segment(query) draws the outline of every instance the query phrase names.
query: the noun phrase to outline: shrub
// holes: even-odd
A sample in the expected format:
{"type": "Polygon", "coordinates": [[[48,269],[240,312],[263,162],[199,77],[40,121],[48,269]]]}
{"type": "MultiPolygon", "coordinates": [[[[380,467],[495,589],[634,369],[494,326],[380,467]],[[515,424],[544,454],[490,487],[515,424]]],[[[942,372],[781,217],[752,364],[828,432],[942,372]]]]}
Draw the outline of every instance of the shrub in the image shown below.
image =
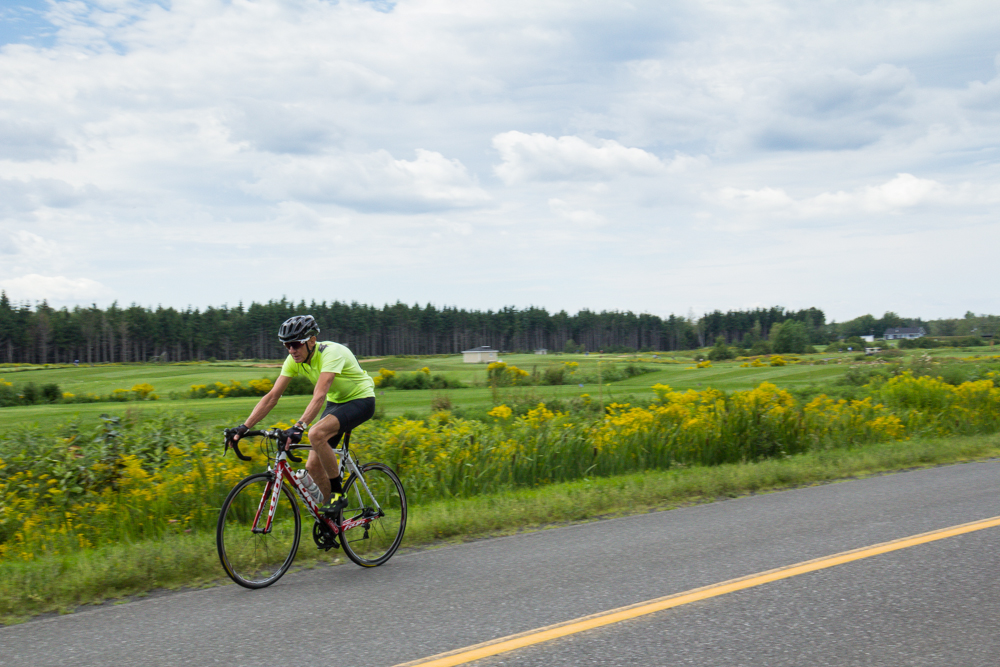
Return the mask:
{"type": "Polygon", "coordinates": [[[850,351],[863,351],[867,346],[866,342],[857,336],[853,336],[841,341],[837,341],[828,345],[825,351],[828,352],[833,352],[837,351],[841,352],[850,351]]]}
{"type": "Polygon", "coordinates": [[[434,412],[449,412],[453,410],[453,405],[449,396],[445,395],[437,395],[432,399],[431,406],[431,410],[434,412]]]}
{"type": "Polygon", "coordinates": [[[451,379],[441,374],[434,374],[431,378],[431,389],[438,389],[461,388],[465,386],[461,381],[455,379],[451,379]]]}
{"type": "Polygon", "coordinates": [[[32,405],[38,402],[39,394],[37,387],[31,381],[21,389],[21,402],[26,405],[32,405]]]}
{"type": "Polygon", "coordinates": [[[626,377],[630,378],[645,374],[654,371],[655,369],[643,366],[633,363],[629,363],[624,370],[626,377]]]}
{"type": "Polygon", "coordinates": [[[718,336],[713,347],[708,354],[708,359],[712,361],[720,361],[735,358],[736,355],[726,342],[725,338],[722,336],[718,336]]]}
{"type": "MultiPolygon", "coordinates": [[[[249,381],[247,385],[232,379],[228,385],[221,382],[216,382],[211,385],[192,385],[188,393],[188,398],[218,398],[231,397],[262,396],[268,393],[273,387],[273,382],[267,378],[249,381]]],[[[285,394],[312,394],[312,383],[302,376],[293,377],[285,394]]],[[[133,393],[141,394],[140,400],[153,389],[149,384],[135,385],[132,389],[133,393]]],[[[156,399],[155,395],[149,397],[156,399]]]]}
{"type": "Polygon", "coordinates": [[[57,403],[62,397],[62,393],[58,385],[54,383],[50,383],[42,385],[40,393],[42,401],[48,403],[57,403]]]}
{"type": "Polygon", "coordinates": [[[464,386],[460,381],[451,379],[441,374],[430,375],[430,369],[426,367],[411,373],[400,373],[382,368],[378,375],[374,377],[375,386],[379,388],[394,388],[403,390],[439,389],[460,388],[464,386]]]}
{"type": "Polygon", "coordinates": [[[543,371],[542,378],[542,383],[546,385],[560,385],[564,384],[565,370],[564,366],[549,366],[543,371]]]}
{"type": "Polygon", "coordinates": [[[403,390],[408,390],[431,389],[431,379],[429,375],[419,371],[417,372],[404,374],[400,375],[396,375],[393,385],[397,388],[403,390]]]}
{"type": "Polygon", "coordinates": [[[392,370],[381,368],[378,375],[376,375],[373,379],[376,388],[385,388],[394,386],[395,380],[396,372],[392,370]]]}
{"type": "Polygon", "coordinates": [[[495,387],[501,387],[530,384],[530,377],[529,373],[512,365],[508,366],[505,362],[500,361],[490,363],[487,368],[487,374],[491,385],[495,387]]]}
{"type": "Polygon", "coordinates": [[[302,375],[292,377],[284,393],[286,395],[311,395],[314,391],[314,385],[308,378],[302,375]]]}
{"type": "Polygon", "coordinates": [[[850,385],[858,387],[879,384],[899,373],[901,367],[897,364],[868,364],[864,365],[851,366],[841,378],[837,380],[837,384],[842,385],[850,385]]]}
{"type": "Polygon", "coordinates": [[[931,349],[941,347],[942,343],[936,339],[926,338],[914,339],[902,339],[898,341],[898,347],[901,349],[931,349]]]}
{"type": "Polygon", "coordinates": [[[18,396],[13,387],[13,383],[4,380],[0,377],[0,407],[5,407],[17,405],[18,401],[18,396]]]}

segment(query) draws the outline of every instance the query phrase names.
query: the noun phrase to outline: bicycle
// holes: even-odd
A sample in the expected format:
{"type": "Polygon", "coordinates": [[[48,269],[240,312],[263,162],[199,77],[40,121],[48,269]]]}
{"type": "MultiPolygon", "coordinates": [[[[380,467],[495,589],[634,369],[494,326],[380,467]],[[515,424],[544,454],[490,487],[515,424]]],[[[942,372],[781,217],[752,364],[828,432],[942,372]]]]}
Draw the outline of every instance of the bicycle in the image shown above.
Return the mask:
{"type": "MultiPolygon", "coordinates": [[[[340,547],[353,562],[364,567],[374,567],[385,563],[398,549],[406,529],[407,507],[404,489],[396,473],[387,465],[375,461],[359,465],[349,447],[350,431],[345,431],[340,448],[334,451],[341,463],[348,506],[336,513],[324,513],[293,472],[289,462],[302,462],[291,450],[312,448],[308,445],[290,444],[281,429],[248,431],[244,437],[264,436],[262,449],[271,457],[271,442],[277,445],[267,471],[250,475],[238,483],[229,493],[220,510],[216,533],[218,553],[226,573],[239,585],[253,589],[262,588],[273,584],[290,568],[301,540],[301,518],[297,499],[302,502],[314,519],[313,538],[318,548],[326,551],[340,547]]],[[[224,455],[231,446],[237,457],[245,461],[251,461],[230,438],[235,429],[227,429],[224,455]]]]}

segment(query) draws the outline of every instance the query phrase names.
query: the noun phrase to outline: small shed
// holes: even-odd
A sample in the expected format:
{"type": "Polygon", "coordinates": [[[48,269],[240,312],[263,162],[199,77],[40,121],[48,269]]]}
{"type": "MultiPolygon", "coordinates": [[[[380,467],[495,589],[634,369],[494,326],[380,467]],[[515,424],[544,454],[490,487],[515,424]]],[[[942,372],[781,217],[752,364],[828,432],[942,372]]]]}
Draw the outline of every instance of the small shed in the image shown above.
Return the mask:
{"type": "Polygon", "coordinates": [[[534,349],[534,354],[539,355],[547,355],[547,349],[545,348],[540,348],[535,350],[534,349]]]}
{"type": "Polygon", "coordinates": [[[463,351],[463,363],[488,363],[498,361],[498,351],[487,346],[480,346],[472,349],[463,351]]]}

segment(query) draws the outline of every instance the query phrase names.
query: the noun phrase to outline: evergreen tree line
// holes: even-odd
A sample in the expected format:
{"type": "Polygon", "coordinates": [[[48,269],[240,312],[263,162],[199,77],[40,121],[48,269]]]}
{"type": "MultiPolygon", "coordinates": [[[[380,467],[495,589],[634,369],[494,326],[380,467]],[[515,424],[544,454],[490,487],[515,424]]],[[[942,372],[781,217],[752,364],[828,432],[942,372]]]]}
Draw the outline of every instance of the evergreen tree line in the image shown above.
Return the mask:
{"type": "MultiPolygon", "coordinates": [[[[14,304],[0,291],[0,363],[95,363],[110,362],[260,359],[277,359],[286,355],[275,334],[283,321],[296,314],[313,314],[322,329],[321,339],[344,343],[360,356],[452,354],[483,345],[507,352],[536,350],[675,351],[712,345],[720,335],[730,343],[748,347],[758,340],[767,340],[773,326],[790,319],[802,323],[811,343],[824,343],[836,337],[844,325],[827,324],[823,311],[813,307],[799,312],[775,308],[710,313],[700,318],[583,310],[574,315],[537,308],[472,311],[458,308],[396,304],[379,307],[356,303],[295,303],[285,299],[258,304],[187,309],[112,305],[103,310],[97,306],[54,309],[45,302],[14,304]]],[[[918,326],[918,320],[903,320],[889,312],[890,326],[918,326]]],[[[872,319],[857,326],[882,326],[882,321],[872,319]]]]}

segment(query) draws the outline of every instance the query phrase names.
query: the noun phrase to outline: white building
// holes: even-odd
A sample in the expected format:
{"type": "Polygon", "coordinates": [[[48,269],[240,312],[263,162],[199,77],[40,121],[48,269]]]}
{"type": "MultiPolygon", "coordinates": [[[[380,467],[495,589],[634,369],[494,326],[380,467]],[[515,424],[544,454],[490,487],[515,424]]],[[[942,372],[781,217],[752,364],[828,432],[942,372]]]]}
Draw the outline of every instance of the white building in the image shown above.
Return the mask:
{"type": "Polygon", "coordinates": [[[463,363],[488,363],[498,361],[498,351],[493,349],[488,346],[482,346],[468,350],[463,351],[463,363]]]}
{"type": "Polygon", "coordinates": [[[884,340],[903,339],[916,339],[925,336],[925,331],[922,327],[916,328],[890,328],[885,331],[884,340]]]}

